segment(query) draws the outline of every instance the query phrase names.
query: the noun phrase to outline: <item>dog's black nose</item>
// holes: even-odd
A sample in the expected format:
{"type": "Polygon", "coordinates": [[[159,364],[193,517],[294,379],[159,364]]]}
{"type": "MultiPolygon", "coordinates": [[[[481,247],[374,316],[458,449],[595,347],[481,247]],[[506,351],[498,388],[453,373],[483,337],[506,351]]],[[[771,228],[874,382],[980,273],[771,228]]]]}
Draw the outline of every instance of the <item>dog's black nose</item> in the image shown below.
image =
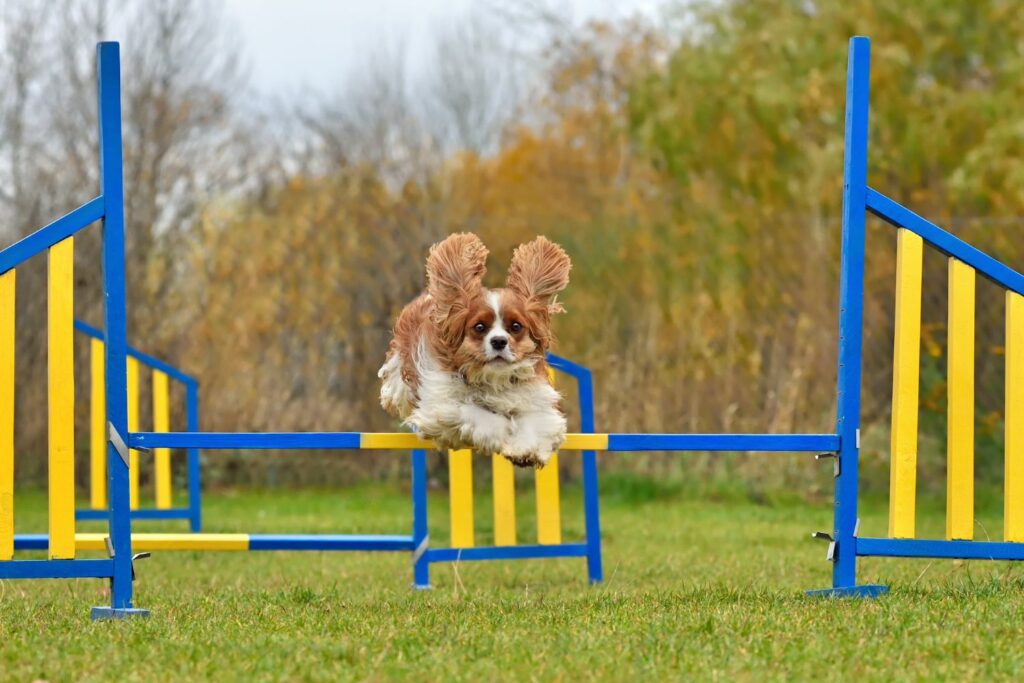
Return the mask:
{"type": "Polygon", "coordinates": [[[492,348],[499,351],[504,349],[508,344],[508,339],[505,337],[493,337],[490,342],[492,348]]]}

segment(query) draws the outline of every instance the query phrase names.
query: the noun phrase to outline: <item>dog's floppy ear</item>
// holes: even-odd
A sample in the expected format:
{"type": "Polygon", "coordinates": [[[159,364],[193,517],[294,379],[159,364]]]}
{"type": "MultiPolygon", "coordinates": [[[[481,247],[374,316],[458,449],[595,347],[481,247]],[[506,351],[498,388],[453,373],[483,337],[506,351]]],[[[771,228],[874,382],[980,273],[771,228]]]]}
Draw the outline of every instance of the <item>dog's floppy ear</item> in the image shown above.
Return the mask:
{"type": "Polygon", "coordinates": [[[468,302],[481,289],[488,251],[480,239],[472,233],[455,233],[431,247],[426,263],[427,281],[427,291],[434,300],[432,320],[440,326],[446,337],[461,334],[462,323],[454,319],[466,313],[468,302]]]}
{"type": "Polygon", "coordinates": [[[543,236],[539,236],[532,241],[519,246],[514,251],[507,280],[507,287],[527,299],[535,301],[544,306],[548,314],[564,312],[564,308],[557,300],[557,294],[568,286],[571,267],[570,258],[563,249],[543,236]]]}

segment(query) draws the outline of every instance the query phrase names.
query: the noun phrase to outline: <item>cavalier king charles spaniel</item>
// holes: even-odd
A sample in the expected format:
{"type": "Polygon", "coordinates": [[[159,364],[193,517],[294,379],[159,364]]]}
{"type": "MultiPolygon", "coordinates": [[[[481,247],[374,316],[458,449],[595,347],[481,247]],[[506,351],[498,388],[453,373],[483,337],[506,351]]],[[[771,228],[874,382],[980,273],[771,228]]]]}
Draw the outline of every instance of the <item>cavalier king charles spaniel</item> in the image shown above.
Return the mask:
{"type": "Polygon", "coordinates": [[[486,289],[482,284],[488,250],[475,234],[454,234],[431,248],[426,262],[427,290],[405,307],[397,319],[385,362],[377,374],[382,381],[381,406],[442,448],[471,448],[477,452],[500,453],[518,466],[542,467],[565,440],[566,420],[559,407],[560,396],[550,383],[544,354],[552,341],[551,316],[564,311],[556,297],[568,284],[571,261],[563,249],[542,236],[518,247],[514,252],[504,288],[486,289]]]}

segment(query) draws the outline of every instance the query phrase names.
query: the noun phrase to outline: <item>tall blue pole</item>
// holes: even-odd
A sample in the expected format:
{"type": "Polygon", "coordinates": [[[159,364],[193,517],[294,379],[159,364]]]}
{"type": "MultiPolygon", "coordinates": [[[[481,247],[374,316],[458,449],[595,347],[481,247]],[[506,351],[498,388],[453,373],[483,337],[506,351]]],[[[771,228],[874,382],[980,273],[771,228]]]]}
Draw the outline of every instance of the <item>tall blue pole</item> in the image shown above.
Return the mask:
{"type": "MultiPolygon", "coordinates": [[[[201,515],[201,483],[200,478],[201,470],[199,449],[190,447],[187,451],[187,463],[190,531],[200,533],[202,524],[201,515]]],[[[199,432],[199,410],[198,383],[194,381],[186,382],[186,427],[188,432],[199,432]]]]}
{"type": "Polygon", "coordinates": [[[124,205],[123,188],[119,45],[115,42],[103,42],[97,48],[100,173],[101,194],[104,202],[104,218],[102,228],[102,260],[104,288],[106,413],[109,424],[108,455],[109,527],[114,569],[111,584],[111,606],[92,608],[93,619],[116,618],[149,614],[146,610],[133,609],[131,524],[129,502],[129,477],[127,451],[124,447],[127,437],[127,344],[124,205]]]}
{"type": "MultiPolygon", "coordinates": [[[[591,584],[603,581],[598,480],[596,452],[591,450],[582,452],[582,463],[584,491],[584,502],[588,574],[591,584]]],[[[589,370],[585,370],[577,376],[579,401],[581,413],[581,432],[586,433],[595,433],[592,375],[589,370]]]]}
{"type": "Polygon", "coordinates": [[[870,40],[865,37],[852,37],[849,44],[846,104],[839,327],[836,432],[840,439],[838,475],[835,479],[833,581],[833,589],[813,592],[819,594],[869,596],[886,591],[882,586],[856,586],[856,531],[858,515],[858,479],[861,397],[863,306],[864,286],[870,56],[870,40]]]}
{"type": "Polygon", "coordinates": [[[413,522],[413,538],[414,552],[413,556],[414,572],[414,581],[413,588],[418,589],[430,589],[429,562],[425,553],[429,546],[427,502],[426,451],[422,449],[414,449],[411,456],[412,476],[413,522]]]}

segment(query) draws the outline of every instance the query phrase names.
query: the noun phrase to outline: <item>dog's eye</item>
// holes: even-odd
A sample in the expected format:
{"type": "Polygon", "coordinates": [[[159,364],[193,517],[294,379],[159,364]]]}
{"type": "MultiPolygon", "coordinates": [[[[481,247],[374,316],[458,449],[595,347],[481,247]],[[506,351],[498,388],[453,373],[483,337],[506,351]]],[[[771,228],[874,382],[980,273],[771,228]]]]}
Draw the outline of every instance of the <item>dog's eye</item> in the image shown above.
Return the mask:
{"type": "Polygon", "coordinates": [[[514,333],[521,331],[523,327],[521,323],[517,321],[513,321],[510,326],[510,330],[514,333]]]}
{"type": "Polygon", "coordinates": [[[482,333],[486,331],[486,326],[483,322],[479,322],[474,325],[474,330],[478,333],[482,333]]]}

